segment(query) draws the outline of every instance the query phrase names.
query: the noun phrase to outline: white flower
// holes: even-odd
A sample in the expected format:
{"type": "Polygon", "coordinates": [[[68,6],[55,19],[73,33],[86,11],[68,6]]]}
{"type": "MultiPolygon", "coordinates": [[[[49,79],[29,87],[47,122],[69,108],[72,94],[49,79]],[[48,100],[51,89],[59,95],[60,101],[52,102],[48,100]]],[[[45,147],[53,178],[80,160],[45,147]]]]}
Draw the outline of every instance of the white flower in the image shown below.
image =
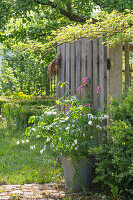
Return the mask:
{"type": "Polygon", "coordinates": [[[46,142],[50,142],[50,140],[51,140],[48,136],[46,142]]]}
{"type": "Polygon", "coordinates": [[[77,148],[79,147],[75,147],[75,150],[79,149],[77,148]]]}
{"type": "Polygon", "coordinates": [[[30,141],[27,139],[26,142],[27,143],[30,141]]]}
{"type": "Polygon", "coordinates": [[[54,145],[55,144],[51,143],[51,147],[54,147],[54,145]]]}
{"type": "Polygon", "coordinates": [[[67,121],[69,118],[70,117],[66,117],[65,120],[67,121]]]}
{"type": "Polygon", "coordinates": [[[46,116],[52,115],[56,115],[57,113],[58,112],[54,112],[50,111],[52,112],[48,111],[50,112],[44,112],[44,114],[48,115],[46,116]]]}
{"type": "Polygon", "coordinates": [[[103,115],[97,119],[101,120],[101,121],[109,118],[109,116],[105,114],[106,115],[103,115]]]}
{"type": "Polygon", "coordinates": [[[44,149],[40,150],[40,154],[42,154],[44,150],[42,150],[44,149]]]}
{"type": "Polygon", "coordinates": [[[83,137],[85,137],[85,134],[83,134],[83,137]]]}
{"type": "Polygon", "coordinates": [[[16,144],[19,145],[20,143],[18,140],[16,144]]]}
{"type": "Polygon", "coordinates": [[[73,123],[72,127],[74,128],[75,126],[73,123]]]}
{"type": "Polygon", "coordinates": [[[71,127],[66,127],[66,130],[69,130],[70,128],[71,127]]]}
{"type": "Polygon", "coordinates": [[[93,136],[90,136],[90,139],[93,139],[93,136]]]}
{"type": "Polygon", "coordinates": [[[24,139],[23,141],[22,139],[22,143],[25,143],[24,139]]]}
{"type": "Polygon", "coordinates": [[[105,118],[103,119],[108,119],[109,117],[109,116],[105,114],[103,117],[105,118]]]}
{"type": "Polygon", "coordinates": [[[72,144],[73,148],[75,145],[73,142],[72,144]]]}
{"type": "Polygon", "coordinates": [[[99,125],[96,125],[96,128],[102,129],[103,128],[99,125]]]}
{"type": "Polygon", "coordinates": [[[92,114],[88,114],[88,118],[91,119],[95,118],[94,117],[92,114]]]}
{"type": "Polygon", "coordinates": [[[77,140],[76,138],[74,141],[74,142],[76,145],[78,141],[77,140]]]}
{"type": "Polygon", "coordinates": [[[36,138],[40,138],[40,135],[37,135],[36,138]]]}
{"type": "Polygon", "coordinates": [[[92,121],[89,121],[88,124],[91,125],[92,125],[92,121]]]}
{"type": "Polygon", "coordinates": [[[36,129],[34,128],[31,129],[34,131],[36,131],[36,129]]]}
{"type": "Polygon", "coordinates": [[[42,154],[46,148],[45,146],[41,151],[40,149],[40,154],[42,154]]]}
{"type": "Polygon", "coordinates": [[[61,137],[59,137],[59,141],[61,142],[61,137]]]}
{"type": "Polygon", "coordinates": [[[35,145],[31,146],[30,145],[30,150],[31,150],[35,149],[35,145]]]}

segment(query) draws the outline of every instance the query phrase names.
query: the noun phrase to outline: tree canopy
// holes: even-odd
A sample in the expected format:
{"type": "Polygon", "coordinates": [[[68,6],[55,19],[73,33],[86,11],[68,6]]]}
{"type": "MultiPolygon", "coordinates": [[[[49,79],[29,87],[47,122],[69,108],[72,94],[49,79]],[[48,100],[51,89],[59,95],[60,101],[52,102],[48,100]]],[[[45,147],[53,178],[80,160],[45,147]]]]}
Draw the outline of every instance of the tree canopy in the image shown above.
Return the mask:
{"type": "MultiPolygon", "coordinates": [[[[20,27],[23,28],[23,32],[21,28],[19,31],[19,34],[16,28],[12,34],[17,37],[20,35],[24,38],[24,36],[26,36],[27,32],[25,31],[24,24],[34,22],[36,26],[29,27],[30,29],[28,33],[31,35],[32,39],[44,37],[49,34],[49,30],[50,32],[52,27],[58,26],[56,27],[62,26],[62,20],[66,22],[65,25],[68,24],[75,22],[78,23],[85,23],[87,19],[89,19],[90,18],[94,8],[98,7],[102,10],[106,11],[111,12],[114,10],[118,10],[118,11],[122,12],[126,9],[133,9],[133,1],[131,0],[118,0],[120,1],[113,0],[107,1],[109,0],[62,0],[64,1],[58,0],[10,0],[6,1],[4,0],[0,0],[0,19],[1,17],[0,26],[1,30],[0,37],[1,41],[6,38],[7,38],[8,35],[3,35],[3,31],[6,27],[6,26],[12,19],[16,19],[21,18],[22,20],[23,26],[20,27]],[[41,27],[37,25],[38,24],[40,24],[41,22],[41,27]],[[45,21],[44,25],[42,22],[44,22],[45,21]]],[[[94,18],[91,19],[94,24],[97,20],[94,18]]]]}
{"type": "MultiPolygon", "coordinates": [[[[12,55],[10,59],[7,55],[4,57],[1,73],[3,73],[3,79],[1,75],[1,83],[3,83],[2,90],[5,91],[10,91],[10,88],[13,88],[12,83],[20,86],[13,86],[21,89],[26,88],[29,83],[31,84],[30,92],[38,90],[38,80],[44,79],[43,75],[45,70],[45,76],[46,74],[46,68],[44,69],[54,57],[56,53],[56,45],[67,42],[71,42],[83,37],[103,37],[105,42],[114,45],[120,41],[131,40],[133,39],[133,10],[133,4],[132,0],[118,0],[120,1],[112,0],[108,1],[108,0],[54,0],[0,0],[0,43],[5,43],[2,47],[7,53],[11,48],[12,55]],[[52,52],[43,57],[42,54],[52,48],[52,52]],[[94,15],[94,10],[96,9],[100,10],[99,15],[94,15]],[[36,64],[40,57],[42,57],[41,64],[36,64]],[[5,87],[6,83],[2,81],[7,79],[7,88],[5,87]],[[11,82],[10,87],[9,86],[8,82],[11,82]]],[[[44,89],[47,83],[42,83],[44,89]]]]}

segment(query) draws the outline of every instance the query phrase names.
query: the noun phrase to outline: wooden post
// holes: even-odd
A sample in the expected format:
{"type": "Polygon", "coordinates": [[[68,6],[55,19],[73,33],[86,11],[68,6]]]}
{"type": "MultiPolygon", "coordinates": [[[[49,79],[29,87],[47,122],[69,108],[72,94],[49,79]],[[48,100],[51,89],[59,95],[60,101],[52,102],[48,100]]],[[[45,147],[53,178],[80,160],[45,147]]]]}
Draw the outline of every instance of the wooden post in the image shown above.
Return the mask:
{"type": "Polygon", "coordinates": [[[81,49],[81,45],[80,47],[81,41],[82,40],[78,40],[76,43],[76,91],[79,86],[80,86],[81,82],[81,59],[80,57],[81,53],[80,55],[81,49]]]}
{"type": "MultiPolygon", "coordinates": [[[[57,86],[59,87],[56,87],[56,99],[58,100],[60,97],[60,86],[58,85],[59,83],[60,80],[61,82],[61,71],[60,66],[58,66],[57,77],[57,86]]],[[[59,46],[57,49],[57,53],[59,53],[60,55],[61,51],[61,47],[59,46]]],[[[57,109],[59,110],[59,105],[57,105],[57,109]]]]}
{"type": "Polygon", "coordinates": [[[77,43],[73,42],[71,44],[71,93],[73,96],[76,92],[76,67],[75,63],[76,65],[75,60],[76,60],[75,57],[76,56],[75,53],[75,48],[76,44],[77,43]]]}
{"type": "Polygon", "coordinates": [[[114,47],[112,47],[108,50],[110,51],[109,53],[111,66],[109,72],[109,94],[113,99],[114,97],[117,101],[117,99],[121,98],[122,94],[122,44],[119,44],[114,47]]]}
{"type": "Polygon", "coordinates": [[[70,73],[70,45],[68,42],[66,45],[66,81],[68,84],[66,87],[66,93],[70,88],[71,84],[70,73]]]}
{"type": "Polygon", "coordinates": [[[98,96],[97,92],[98,80],[98,39],[96,38],[94,38],[93,43],[93,103],[95,110],[98,110],[98,96]]]}
{"type": "MultiPolygon", "coordinates": [[[[87,77],[86,76],[86,40],[84,37],[82,40],[82,45],[81,60],[82,65],[81,70],[81,85],[82,83],[83,78],[87,77]]],[[[83,88],[81,96],[81,98],[84,98],[85,96],[85,88],[83,88]]]]}
{"type": "Polygon", "coordinates": [[[93,87],[93,76],[92,78],[93,71],[92,66],[93,68],[93,58],[92,54],[93,56],[92,51],[92,41],[88,39],[87,42],[87,76],[90,80],[90,82],[88,86],[89,86],[89,94],[91,101],[93,97],[93,91],[92,93],[93,87]]]}
{"type": "Polygon", "coordinates": [[[128,91],[130,79],[129,62],[129,43],[127,40],[125,43],[125,89],[127,93],[128,91]]]}
{"type": "Polygon", "coordinates": [[[104,108],[103,103],[104,103],[105,97],[105,93],[104,89],[106,88],[104,88],[105,82],[104,73],[105,71],[104,66],[105,68],[104,63],[104,45],[101,43],[103,43],[103,39],[101,37],[99,40],[99,77],[100,93],[99,102],[100,100],[99,104],[100,102],[100,108],[103,112],[104,108]]]}
{"type": "MultiPolygon", "coordinates": [[[[61,56],[62,54],[61,61],[61,81],[63,84],[66,80],[66,76],[65,78],[66,72],[66,45],[64,44],[62,45],[61,46],[61,56]]],[[[61,97],[64,97],[65,92],[65,88],[64,85],[61,89],[61,97]]]]}

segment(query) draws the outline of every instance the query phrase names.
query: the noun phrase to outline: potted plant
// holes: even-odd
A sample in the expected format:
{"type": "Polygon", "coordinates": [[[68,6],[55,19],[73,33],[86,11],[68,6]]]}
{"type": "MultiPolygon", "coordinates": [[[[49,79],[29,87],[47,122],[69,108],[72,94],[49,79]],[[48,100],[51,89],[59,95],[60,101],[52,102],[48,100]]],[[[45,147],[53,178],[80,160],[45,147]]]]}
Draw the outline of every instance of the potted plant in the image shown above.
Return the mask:
{"type": "Polygon", "coordinates": [[[64,172],[66,183],[66,188],[74,190],[81,190],[85,191],[86,186],[87,187],[92,174],[92,169],[94,160],[91,152],[98,144],[98,140],[97,133],[101,133],[99,132],[102,131],[101,121],[107,118],[105,115],[101,115],[98,111],[97,113],[90,104],[84,104],[79,100],[78,100],[76,96],[69,96],[64,100],[63,98],[58,100],[57,102],[60,106],[60,112],[54,108],[46,109],[44,113],[41,117],[31,117],[29,122],[35,122],[32,128],[27,128],[27,134],[32,133],[38,137],[43,137],[44,143],[44,147],[40,151],[41,154],[44,150],[51,151],[53,156],[60,156],[62,157],[64,172]]]}

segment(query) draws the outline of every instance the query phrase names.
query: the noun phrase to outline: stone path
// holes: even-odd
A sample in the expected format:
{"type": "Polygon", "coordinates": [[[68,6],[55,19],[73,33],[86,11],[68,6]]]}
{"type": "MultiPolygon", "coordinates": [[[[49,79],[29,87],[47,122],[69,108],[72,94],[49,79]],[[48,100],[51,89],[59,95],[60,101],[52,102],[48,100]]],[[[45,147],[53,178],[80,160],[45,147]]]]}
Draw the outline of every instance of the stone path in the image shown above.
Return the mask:
{"type": "Polygon", "coordinates": [[[48,184],[33,184],[15,185],[4,185],[0,186],[0,200],[36,200],[57,200],[64,199],[65,197],[64,184],[60,185],[52,183],[48,184]]]}

